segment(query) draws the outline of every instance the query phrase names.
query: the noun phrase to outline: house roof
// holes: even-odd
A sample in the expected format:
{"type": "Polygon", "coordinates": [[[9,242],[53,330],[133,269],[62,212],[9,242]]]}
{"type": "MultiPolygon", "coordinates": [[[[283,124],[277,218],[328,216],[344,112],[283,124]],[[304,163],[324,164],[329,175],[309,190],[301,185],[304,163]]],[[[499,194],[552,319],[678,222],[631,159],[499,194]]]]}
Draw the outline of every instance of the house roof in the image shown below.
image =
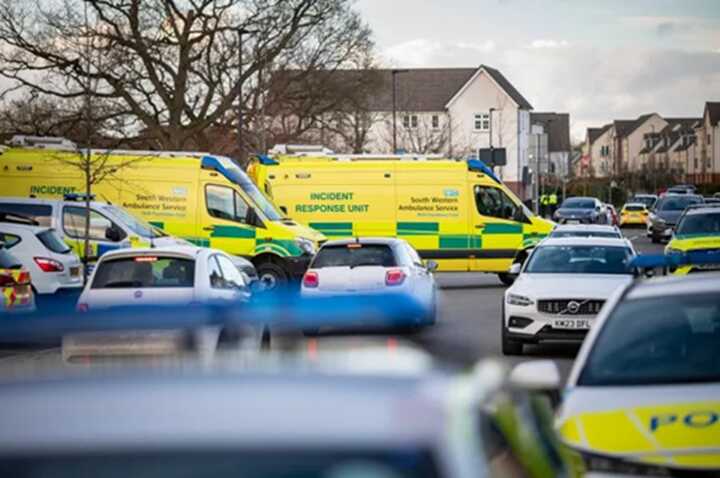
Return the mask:
{"type": "Polygon", "coordinates": [[[613,128],[614,126],[616,136],[623,137],[627,136],[630,132],[634,130],[635,125],[638,120],[613,120],[613,128]]]}
{"type": "MultiPolygon", "coordinates": [[[[481,70],[485,71],[508,95],[522,109],[533,109],[530,104],[507,79],[500,71],[485,65],[474,68],[419,68],[395,70],[396,102],[396,111],[414,111],[421,112],[444,111],[448,103],[481,70]]],[[[370,70],[356,69],[352,70],[318,71],[313,74],[311,87],[322,89],[324,85],[363,85],[366,77],[375,79],[375,83],[367,92],[367,106],[370,111],[393,111],[393,69],[384,69],[370,70]]],[[[285,70],[276,75],[286,81],[291,81],[296,74],[294,70],[285,70]]],[[[306,88],[309,86],[297,84],[299,88],[306,88]]]]}
{"type": "Polygon", "coordinates": [[[592,145],[602,133],[603,132],[603,128],[588,128],[587,131],[587,136],[589,140],[589,143],[592,145]]]}
{"type": "Polygon", "coordinates": [[[571,150],[569,126],[569,114],[565,113],[544,112],[530,113],[530,120],[531,124],[538,124],[542,125],[544,130],[548,135],[548,150],[551,152],[563,152],[571,150]]]}
{"type": "Polygon", "coordinates": [[[649,113],[639,116],[635,121],[634,119],[634,123],[629,129],[623,136],[626,136],[631,134],[641,126],[648,120],[653,116],[657,115],[657,113],[649,113]]]}
{"type": "Polygon", "coordinates": [[[693,145],[696,143],[697,138],[693,135],[686,144],[681,143],[675,150],[676,151],[684,151],[688,149],[693,145]]]}
{"type": "Polygon", "coordinates": [[[706,102],[705,107],[705,112],[709,114],[710,121],[711,125],[717,125],[720,121],[720,102],[706,102]]]}

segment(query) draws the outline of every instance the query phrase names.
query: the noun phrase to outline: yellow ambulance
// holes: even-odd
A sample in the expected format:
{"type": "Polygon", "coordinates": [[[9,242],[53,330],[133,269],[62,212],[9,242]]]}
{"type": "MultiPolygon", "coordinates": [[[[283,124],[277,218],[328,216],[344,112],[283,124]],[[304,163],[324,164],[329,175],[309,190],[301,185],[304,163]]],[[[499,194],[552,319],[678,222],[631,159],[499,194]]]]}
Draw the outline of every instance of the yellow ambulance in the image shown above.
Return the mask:
{"type": "Polygon", "coordinates": [[[322,152],[299,154],[279,154],[254,158],[248,167],[248,174],[268,197],[288,216],[332,238],[371,236],[401,237],[411,243],[424,259],[435,259],[443,271],[477,271],[497,273],[503,282],[510,283],[514,278],[507,272],[513,261],[522,261],[530,248],[550,232],[554,224],[535,215],[481,162],[407,156],[385,157],[365,155],[345,156],[322,152]]]}
{"type": "MultiPolygon", "coordinates": [[[[320,243],[326,239],[320,233],[284,217],[239,167],[227,157],[181,152],[107,151],[92,150],[92,157],[96,166],[102,164],[107,177],[92,188],[92,192],[98,199],[121,207],[170,234],[198,245],[220,249],[234,255],[247,257],[255,264],[260,278],[268,289],[283,284],[302,275],[320,243]]],[[[33,146],[3,147],[0,157],[0,196],[51,198],[61,198],[69,194],[85,192],[84,174],[76,165],[80,157],[78,151],[63,147],[54,148],[51,143],[38,143],[33,146]]]]}

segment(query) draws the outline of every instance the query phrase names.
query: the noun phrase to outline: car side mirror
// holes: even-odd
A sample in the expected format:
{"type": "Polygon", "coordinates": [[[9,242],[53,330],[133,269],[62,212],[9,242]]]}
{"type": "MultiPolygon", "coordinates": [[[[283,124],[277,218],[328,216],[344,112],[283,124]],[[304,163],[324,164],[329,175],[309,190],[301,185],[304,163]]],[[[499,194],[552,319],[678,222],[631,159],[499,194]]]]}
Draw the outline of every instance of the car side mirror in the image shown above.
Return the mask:
{"type": "Polygon", "coordinates": [[[515,275],[521,274],[520,273],[522,268],[522,264],[520,263],[514,263],[510,266],[509,273],[515,275]]]}
{"type": "Polygon", "coordinates": [[[250,207],[247,212],[245,220],[248,225],[259,227],[264,227],[264,226],[260,218],[254,208],[250,207]]]}
{"type": "Polygon", "coordinates": [[[428,260],[425,265],[425,266],[428,271],[433,272],[437,270],[438,268],[438,264],[436,261],[432,260],[428,260]]]}
{"type": "Polygon", "coordinates": [[[105,238],[112,242],[118,242],[122,240],[123,236],[122,230],[117,227],[117,226],[113,225],[105,230],[105,238]]]}
{"type": "Polygon", "coordinates": [[[510,384],[516,388],[530,392],[535,392],[548,395],[553,405],[559,404],[561,381],[561,376],[558,368],[554,361],[550,360],[535,360],[520,363],[514,367],[511,371],[509,379],[510,384]]]}

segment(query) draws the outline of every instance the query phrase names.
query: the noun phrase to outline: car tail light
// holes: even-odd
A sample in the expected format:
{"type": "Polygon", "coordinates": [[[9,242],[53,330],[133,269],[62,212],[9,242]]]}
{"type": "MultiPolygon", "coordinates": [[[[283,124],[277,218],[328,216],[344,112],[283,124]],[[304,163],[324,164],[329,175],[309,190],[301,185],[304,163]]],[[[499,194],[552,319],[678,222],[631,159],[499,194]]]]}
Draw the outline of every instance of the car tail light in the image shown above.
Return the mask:
{"type": "Polygon", "coordinates": [[[404,282],[406,275],[404,271],[400,269],[391,269],[386,272],[386,276],[385,281],[387,286],[396,286],[401,284],[404,282]]]}
{"type": "Polygon", "coordinates": [[[64,269],[63,265],[59,262],[52,259],[40,257],[35,257],[34,260],[35,262],[40,268],[43,272],[62,272],[64,269]]]}
{"type": "Polygon", "coordinates": [[[307,271],[303,278],[303,286],[309,288],[317,288],[319,285],[319,276],[317,272],[311,271],[307,271]]]}
{"type": "Polygon", "coordinates": [[[6,274],[0,274],[0,287],[4,287],[14,285],[16,284],[15,280],[12,275],[6,274]]]}
{"type": "Polygon", "coordinates": [[[76,307],[77,312],[88,312],[89,310],[89,305],[86,303],[78,303],[76,307]]]}

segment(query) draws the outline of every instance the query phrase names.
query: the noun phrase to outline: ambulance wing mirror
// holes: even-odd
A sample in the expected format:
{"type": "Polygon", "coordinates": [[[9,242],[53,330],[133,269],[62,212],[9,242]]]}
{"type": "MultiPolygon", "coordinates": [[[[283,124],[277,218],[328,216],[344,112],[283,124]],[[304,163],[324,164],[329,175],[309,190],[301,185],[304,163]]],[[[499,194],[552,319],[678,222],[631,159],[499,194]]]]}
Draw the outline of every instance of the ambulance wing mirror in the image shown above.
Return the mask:
{"type": "Polygon", "coordinates": [[[438,264],[436,261],[432,260],[428,260],[426,263],[426,269],[431,272],[433,272],[437,270],[438,268],[438,264]]]}
{"type": "Polygon", "coordinates": [[[561,378],[559,370],[554,361],[550,360],[534,360],[520,363],[511,370],[509,381],[511,386],[532,393],[540,393],[548,396],[552,405],[555,406],[559,403],[561,382],[561,378]]]}
{"type": "Polygon", "coordinates": [[[253,207],[249,207],[247,212],[246,219],[246,223],[253,226],[258,227],[264,228],[264,224],[253,207]]]}

